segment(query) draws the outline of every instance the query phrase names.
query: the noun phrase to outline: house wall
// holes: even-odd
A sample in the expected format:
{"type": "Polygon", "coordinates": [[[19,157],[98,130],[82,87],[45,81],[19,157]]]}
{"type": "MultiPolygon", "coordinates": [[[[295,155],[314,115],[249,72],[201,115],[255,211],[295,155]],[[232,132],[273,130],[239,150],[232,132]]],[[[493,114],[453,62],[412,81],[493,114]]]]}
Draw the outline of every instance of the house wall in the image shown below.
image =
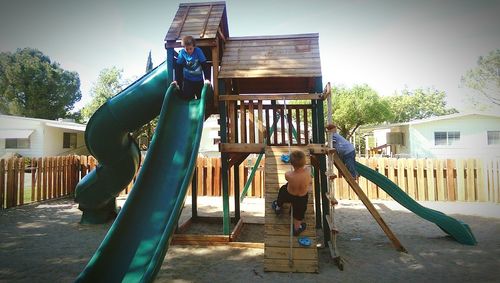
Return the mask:
{"type": "Polygon", "coordinates": [[[24,119],[18,119],[4,116],[0,116],[0,120],[1,128],[6,130],[10,129],[15,130],[26,129],[35,130],[29,137],[30,141],[30,148],[24,149],[5,149],[5,139],[0,139],[0,157],[8,153],[17,153],[23,156],[28,157],[38,157],[43,155],[43,143],[44,127],[41,121],[32,120],[24,119]]]}
{"type": "Polygon", "coordinates": [[[219,145],[214,143],[214,139],[219,138],[219,132],[218,134],[220,128],[217,121],[218,116],[212,116],[206,120],[204,124],[203,129],[202,135],[200,143],[199,153],[205,156],[212,157],[220,157],[219,149],[219,145]]]}
{"type": "Polygon", "coordinates": [[[59,128],[45,126],[44,149],[44,156],[52,156],[63,155],[72,153],[75,150],[71,148],[63,148],[63,138],[65,132],[70,133],[77,133],[77,149],[85,146],[84,139],[84,132],[74,130],[59,128]]]}
{"type": "Polygon", "coordinates": [[[500,158],[500,145],[487,145],[487,131],[500,131],[500,118],[474,115],[476,116],[468,116],[445,120],[440,120],[432,122],[412,125],[409,126],[411,144],[410,145],[413,157],[450,158],[465,158],[469,157],[488,158],[500,158]],[[460,131],[460,140],[457,144],[436,146],[434,139],[434,131],[460,131]]]}

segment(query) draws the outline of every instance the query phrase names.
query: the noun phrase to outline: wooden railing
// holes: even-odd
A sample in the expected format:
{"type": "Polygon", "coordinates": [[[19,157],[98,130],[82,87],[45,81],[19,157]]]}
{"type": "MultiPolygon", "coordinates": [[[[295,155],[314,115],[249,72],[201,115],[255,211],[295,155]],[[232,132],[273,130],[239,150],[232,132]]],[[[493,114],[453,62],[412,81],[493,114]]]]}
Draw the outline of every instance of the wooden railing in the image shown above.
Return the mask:
{"type": "MultiPolygon", "coordinates": [[[[368,166],[386,176],[394,182],[404,191],[415,200],[442,201],[472,201],[500,203],[500,160],[460,159],[430,159],[358,158],[359,162],[368,166]]],[[[8,208],[29,203],[62,197],[71,196],[79,180],[95,168],[97,161],[91,156],[62,156],[58,157],[34,158],[28,164],[24,158],[13,158],[6,160],[0,160],[0,208],[8,208]]],[[[221,196],[221,165],[220,158],[205,158],[199,157],[197,163],[194,174],[197,185],[197,196],[221,196]]],[[[361,176],[358,183],[370,199],[380,199],[387,200],[391,199],[384,191],[361,176]]],[[[264,177],[262,164],[258,169],[248,193],[249,196],[264,197],[264,177]]],[[[335,179],[336,198],[341,199],[357,199],[357,197],[347,184],[342,177],[335,179]]],[[[243,161],[238,168],[239,174],[239,186],[241,191],[250,174],[256,158],[252,156],[243,161]]],[[[234,181],[233,170],[230,171],[229,184],[230,195],[234,195],[234,181]]],[[[121,194],[125,195],[132,189],[133,181],[121,194]]],[[[189,187],[188,194],[192,193],[189,187]]]]}
{"type": "Polygon", "coordinates": [[[245,96],[235,96],[242,100],[227,101],[228,133],[227,143],[253,144],[258,143],[263,144],[265,140],[268,145],[287,145],[289,140],[292,145],[304,145],[308,144],[311,137],[310,129],[312,128],[312,122],[307,118],[312,116],[312,104],[264,104],[264,101],[259,99],[254,100],[250,99],[245,99],[245,96]],[[294,138],[293,130],[295,130],[298,138],[294,138]]]}

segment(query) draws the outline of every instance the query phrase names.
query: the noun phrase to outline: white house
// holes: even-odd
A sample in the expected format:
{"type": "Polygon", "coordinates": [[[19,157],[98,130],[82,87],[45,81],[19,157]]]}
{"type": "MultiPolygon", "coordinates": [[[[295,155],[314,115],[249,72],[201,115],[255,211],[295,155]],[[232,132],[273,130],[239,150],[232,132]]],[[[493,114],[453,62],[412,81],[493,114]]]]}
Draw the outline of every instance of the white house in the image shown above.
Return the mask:
{"type": "Polygon", "coordinates": [[[458,113],[453,114],[412,121],[405,123],[390,124],[364,128],[363,132],[372,132],[377,146],[382,149],[384,154],[395,156],[411,157],[418,158],[465,158],[469,157],[484,158],[500,158],[500,115],[476,113],[458,113]]]}
{"type": "Polygon", "coordinates": [[[50,120],[4,115],[0,115],[0,157],[12,155],[16,153],[26,157],[40,157],[73,154],[89,154],[85,145],[84,136],[86,125],[60,119],[58,120],[50,120]]]}
{"type": "Polygon", "coordinates": [[[218,124],[219,115],[212,115],[204,122],[202,135],[200,143],[199,153],[204,156],[209,157],[220,157],[219,147],[220,139],[219,133],[220,127],[218,124]]]}

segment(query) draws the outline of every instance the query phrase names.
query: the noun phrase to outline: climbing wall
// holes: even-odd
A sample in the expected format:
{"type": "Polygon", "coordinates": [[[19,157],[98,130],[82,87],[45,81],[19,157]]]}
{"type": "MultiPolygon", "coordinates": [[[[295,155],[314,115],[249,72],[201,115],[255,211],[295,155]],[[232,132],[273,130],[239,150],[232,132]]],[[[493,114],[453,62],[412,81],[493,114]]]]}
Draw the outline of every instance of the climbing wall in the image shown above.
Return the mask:
{"type": "MultiPolygon", "coordinates": [[[[276,199],[278,194],[279,188],[286,183],[284,173],[291,170],[290,164],[284,163],[281,159],[281,154],[288,154],[289,150],[288,147],[266,147],[265,156],[265,236],[264,271],[292,272],[307,272],[314,273],[318,272],[318,254],[316,245],[317,243],[315,225],[314,200],[313,190],[309,194],[309,201],[306,213],[305,220],[308,228],[299,236],[306,236],[310,238],[312,243],[310,247],[301,247],[298,242],[298,237],[293,237],[292,242],[292,256],[291,260],[289,259],[290,251],[290,219],[291,221],[289,206],[286,205],[281,216],[276,216],[271,206],[272,201],[276,199]]],[[[306,147],[292,147],[291,150],[303,150],[307,157],[307,164],[310,164],[309,154],[306,147]]]]}

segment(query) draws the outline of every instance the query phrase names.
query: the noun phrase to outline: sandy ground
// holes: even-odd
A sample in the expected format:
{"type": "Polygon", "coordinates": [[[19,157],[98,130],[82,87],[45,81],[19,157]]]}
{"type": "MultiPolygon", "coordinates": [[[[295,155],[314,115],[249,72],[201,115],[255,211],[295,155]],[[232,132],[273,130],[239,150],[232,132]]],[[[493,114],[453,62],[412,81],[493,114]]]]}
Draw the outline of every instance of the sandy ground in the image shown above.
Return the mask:
{"type": "MultiPolygon", "coordinates": [[[[385,235],[361,203],[357,201],[342,201],[337,210],[337,225],[341,231],[337,245],[346,262],[344,271],[339,271],[330,259],[328,249],[319,249],[320,263],[320,274],[263,273],[263,249],[232,248],[224,246],[212,247],[171,246],[156,281],[161,282],[366,282],[465,282],[498,282],[500,275],[500,204],[424,202],[422,204],[449,214],[469,224],[479,242],[478,246],[464,246],[450,239],[435,225],[426,221],[407,211],[396,203],[388,201],[374,202],[385,220],[410,253],[406,254],[395,252],[385,235]]],[[[0,282],[72,282],[86,264],[103,238],[111,224],[92,226],[78,224],[81,213],[70,199],[53,201],[0,211],[0,282]]],[[[263,200],[247,198],[242,206],[242,217],[248,222],[263,223],[263,200]]],[[[240,241],[263,242],[263,226],[258,224],[245,225],[240,241]]],[[[200,198],[199,207],[202,215],[220,215],[221,200],[216,198],[200,198]]],[[[188,199],[182,219],[189,218],[190,206],[188,199]]],[[[218,231],[221,227],[209,228],[218,231]]],[[[193,226],[192,231],[201,230],[193,226]]]]}

